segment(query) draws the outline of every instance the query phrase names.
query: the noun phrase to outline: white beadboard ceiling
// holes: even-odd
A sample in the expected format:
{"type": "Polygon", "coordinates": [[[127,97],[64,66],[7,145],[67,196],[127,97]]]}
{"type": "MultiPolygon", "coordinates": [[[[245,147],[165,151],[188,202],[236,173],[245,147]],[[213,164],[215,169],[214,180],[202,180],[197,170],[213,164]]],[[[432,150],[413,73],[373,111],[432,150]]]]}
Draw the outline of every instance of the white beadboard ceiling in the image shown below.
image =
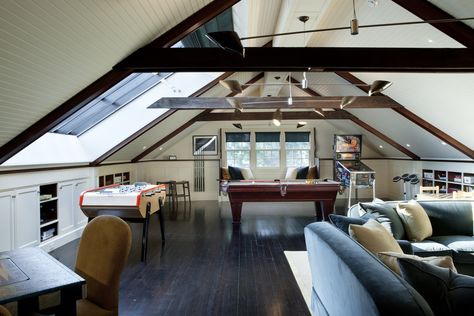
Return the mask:
{"type": "Polygon", "coordinates": [[[25,0],[1,0],[0,5],[0,114],[0,146],[4,144],[107,72],[119,61],[185,19],[210,2],[210,0],[169,0],[165,1],[149,0],[110,0],[106,1],[86,0],[51,0],[47,1],[25,0]]]}
{"type": "MultiPolygon", "coordinates": [[[[105,73],[116,63],[208,4],[211,0],[110,0],[106,1],[82,0],[17,1],[13,0],[1,0],[0,5],[0,147],[105,73]]],[[[413,112],[472,149],[474,128],[470,121],[474,113],[472,109],[474,74],[441,74],[353,73],[367,84],[378,79],[392,80],[394,84],[385,93],[413,112]]],[[[246,36],[302,29],[302,23],[296,19],[301,15],[311,16],[305,29],[348,26],[352,16],[352,2],[347,0],[242,0],[233,10],[234,26],[241,36],[246,36]]],[[[352,36],[346,31],[315,33],[305,38],[300,35],[273,39],[274,46],[355,47],[464,47],[431,25],[420,25],[368,29],[360,29],[359,35],[352,36]]],[[[411,144],[410,150],[423,158],[466,159],[465,155],[442,143],[437,138],[391,110],[383,109],[357,109],[350,112],[402,145],[411,144]]],[[[190,119],[200,111],[179,111],[109,158],[107,162],[128,161],[190,119]]],[[[419,21],[419,18],[389,0],[380,0],[376,8],[369,7],[366,0],[356,0],[357,15],[360,25],[406,21],[419,21]]],[[[371,153],[377,156],[398,157],[405,155],[348,120],[312,121],[316,128],[328,128],[343,133],[363,134],[371,153]]],[[[311,88],[322,95],[365,95],[359,88],[348,85],[321,85],[315,83],[348,83],[334,73],[307,73],[311,88]]],[[[474,16],[474,0],[429,1],[455,17],[474,16]]],[[[237,73],[228,78],[245,83],[259,73],[237,73]]],[[[207,92],[204,96],[225,96],[230,92],[218,85],[207,92]]],[[[198,123],[181,133],[172,142],[178,142],[204,123],[198,123]]],[[[246,41],[245,46],[262,46],[272,38],[246,41]]],[[[247,89],[246,93],[267,95],[267,90],[259,88],[247,89]]],[[[270,90],[276,95],[288,94],[288,88],[270,90]]],[[[146,159],[158,157],[161,153],[155,149],[146,159]]],[[[301,81],[302,73],[292,73],[294,78],[301,81]]],[[[274,72],[265,76],[266,82],[275,76],[274,72]]],[[[172,144],[164,144],[164,151],[172,144]]],[[[473,28],[474,22],[465,22],[473,28]]]]}

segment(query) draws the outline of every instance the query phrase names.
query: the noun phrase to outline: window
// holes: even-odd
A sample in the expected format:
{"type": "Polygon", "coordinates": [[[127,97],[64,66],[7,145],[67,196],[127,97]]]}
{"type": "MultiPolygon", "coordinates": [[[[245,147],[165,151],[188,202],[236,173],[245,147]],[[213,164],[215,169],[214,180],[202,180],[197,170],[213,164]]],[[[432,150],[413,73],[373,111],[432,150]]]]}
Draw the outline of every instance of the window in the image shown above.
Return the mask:
{"type": "Polygon", "coordinates": [[[164,78],[168,77],[171,73],[133,73],[110,89],[91,101],[52,129],[50,132],[68,135],[74,135],[78,136],[126,105],[139,96],[155,86],[164,78]]]}
{"type": "Polygon", "coordinates": [[[309,166],[310,141],[310,132],[285,132],[285,138],[286,160],[286,166],[290,167],[309,166]]]}
{"type": "Polygon", "coordinates": [[[280,132],[256,132],[256,167],[280,167],[280,132]]]}
{"type": "Polygon", "coordinates": [[[250,166],[250,132],[244,133],[226,133],[226,142],[227,162],[227,166],[233,166],[249,168],[250,166]]]}

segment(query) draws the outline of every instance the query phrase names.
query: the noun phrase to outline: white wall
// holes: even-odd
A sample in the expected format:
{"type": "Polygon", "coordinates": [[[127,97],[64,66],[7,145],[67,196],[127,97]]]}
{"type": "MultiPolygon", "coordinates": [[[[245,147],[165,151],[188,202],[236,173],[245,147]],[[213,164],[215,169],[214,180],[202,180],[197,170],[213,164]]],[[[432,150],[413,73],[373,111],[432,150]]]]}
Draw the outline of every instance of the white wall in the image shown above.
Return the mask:
{"type": "Polygon", "coordinates": [[[194,161],[154,161],[152,162],[143,162],[138,164],[137,169],[137,179],[140,181],[145,181],[151,183],[155,183],[160,180],[174,180],[179,181],[186,180],[190,182],[191,198],[193,200],[216,200],[218,196],[218,183],[217,179],[219,179],[219,161],[204,161],[205,171],[204,175],[205,183],[205,192],[194,192],[194,161]]]}
{"type": "Polygon", "coordinates": [[[6,174],[0,175],[0,191],[33,186],[71,180],[87,178],[90,180],[90,184],[93,185],[92,178],[93,180],[93,168],[86,167],[84,168],[77,168],[57,170],[32,172],[18,173],[6,174]]]}

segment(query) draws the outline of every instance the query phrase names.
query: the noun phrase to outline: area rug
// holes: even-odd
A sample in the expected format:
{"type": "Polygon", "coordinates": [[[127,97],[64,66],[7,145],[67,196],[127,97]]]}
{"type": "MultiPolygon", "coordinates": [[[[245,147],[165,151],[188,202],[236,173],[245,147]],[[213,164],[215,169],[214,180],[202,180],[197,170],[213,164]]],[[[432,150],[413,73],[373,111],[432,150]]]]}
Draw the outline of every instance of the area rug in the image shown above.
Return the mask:
{"type": "Polygon", "coordinates": [[[290,267],[309,310],[311,311],[311,273],[308,258],[307,251],[283,251],[289,263],[290,267]]]}

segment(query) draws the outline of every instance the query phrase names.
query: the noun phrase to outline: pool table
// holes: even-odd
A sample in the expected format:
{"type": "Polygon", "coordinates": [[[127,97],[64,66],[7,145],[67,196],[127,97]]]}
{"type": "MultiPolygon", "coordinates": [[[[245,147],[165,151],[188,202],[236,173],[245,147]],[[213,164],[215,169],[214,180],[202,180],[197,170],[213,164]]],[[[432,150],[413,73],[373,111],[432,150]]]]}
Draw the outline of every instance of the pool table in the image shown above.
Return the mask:
{"type": "Polygon", "coordinates": [[[251,180],[229,181],[221,181],[221,190],[228,194],[232,212],[233,223],[239,224],[241,219],[242,207],[243,202],[290,202],[313,201],[315,204],[315,208],[317,220],[328,220],[328,215],[333,212],[336,196],[338,192],[340,183],[327,179],[325,180],[277,180],[273,181],[251,180]],[[322,206],[322,211],[319,207],[322,206]]]}

